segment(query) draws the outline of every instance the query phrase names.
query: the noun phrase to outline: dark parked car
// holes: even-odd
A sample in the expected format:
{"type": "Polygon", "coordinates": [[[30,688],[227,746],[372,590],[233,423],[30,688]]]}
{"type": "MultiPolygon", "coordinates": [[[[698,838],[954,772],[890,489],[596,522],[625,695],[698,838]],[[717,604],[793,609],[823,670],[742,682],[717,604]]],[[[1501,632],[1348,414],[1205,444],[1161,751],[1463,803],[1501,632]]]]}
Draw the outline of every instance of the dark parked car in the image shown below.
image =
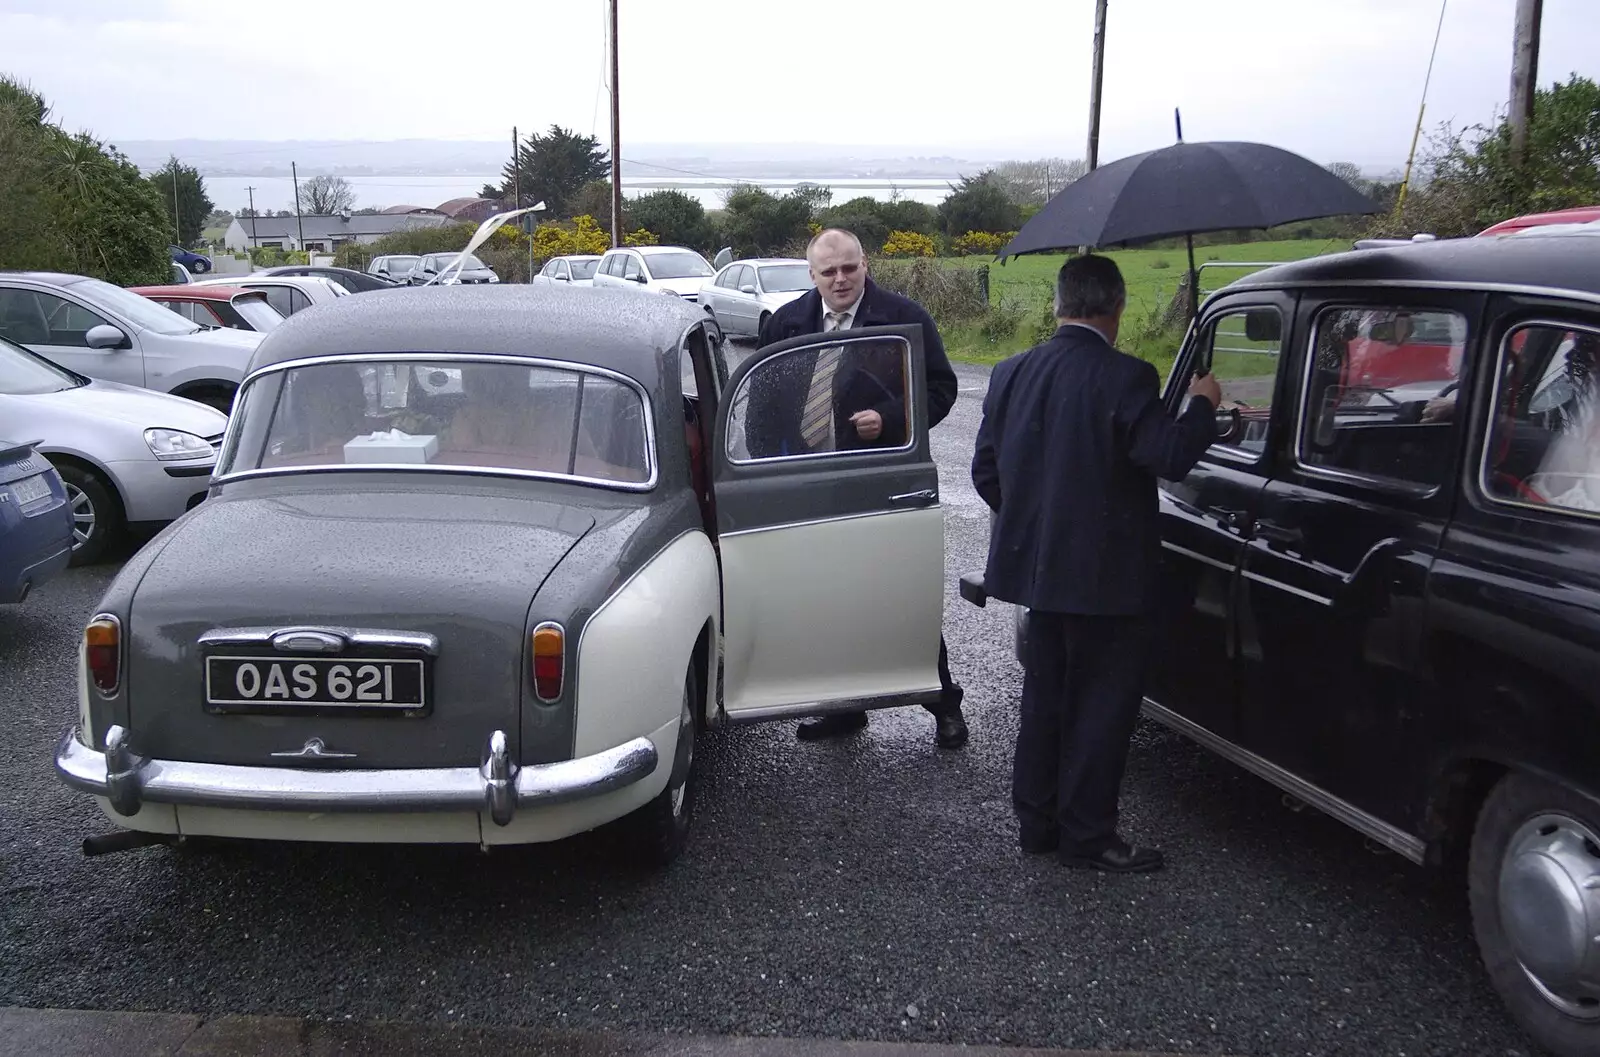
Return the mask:
{"type": "Polygon", "coordinates": [[[174,245],[169,245],[169,253],[173,262],[184,265],[190,272],[201,273],[209,272],[212,267],[212,262],[208,257],[174,245]]]}
{"type": "MultiPolygon", "coordinates": [[[[1194,364],[1209,360],[1222,380],[1230,432],[1183,481],[1161,483],[1166,602],[1145,713],[1417,863],[1457,872],[1469,892],[1473,925],[1487,972],[1514,1018],[1541,1044],[1562,1057],[1600,1053],[1600,234],[1434,242],[1345,253],[1267,268],[1209,298],[1168,380],[1167,403],[1176,410],[1194,364]],[[1372,338],[1424,334],[1435,349],[1426,381],[1417,381],[1415,343],[1372,338]]],[[[981,576],[966,576],[962,593],[982,605],[981,576]]]]}
{"type": "Polygon", "coordinates": [[[259,273],[268,275],[308,276],[325,278],[338,284],[351,293],[393,289],[403,284],[384,277],[341,267],[329,266],[286,265],[264,269],[259,273]]]}
{"type": "Polygon", "coordinates": [[[37,441],[19,442],[0,437],[0,603],[24,602],[33,589],[58,575],[70,565],[74,538],[74,517],[61,477],[49,461],[34,450],[37,441]]]}
{"type": "Polygon", "coordinates": [[[566,286],[483,285],[381,292],[317,307],[268,334],[241,390],[206,500],[142,549],[109,585],[85,630],[80,724],[58,743],[57,771],[139,842],[202,835],[259,839],[519,844],[554,840],[614,822],[632,832],[630,850],[650,862],[669,862],[685,844],[696,790],[695,733],[707,725],[785,719],[849,707],[915,706],[936,699],[943,528],[921,385],[920,328],[880,327],[795,339],[756,351],[729,374],[715,323],[683,300],[566,286]],[[854,368],[904,380],[905,411],[887,413],[889,442],[798,457],[749,451],[786,420],[768,394],[806,392],[818,348],[843,343],[854,368]],[[854,593],[847,611],[838,608],[841,583],[854,593]]]}

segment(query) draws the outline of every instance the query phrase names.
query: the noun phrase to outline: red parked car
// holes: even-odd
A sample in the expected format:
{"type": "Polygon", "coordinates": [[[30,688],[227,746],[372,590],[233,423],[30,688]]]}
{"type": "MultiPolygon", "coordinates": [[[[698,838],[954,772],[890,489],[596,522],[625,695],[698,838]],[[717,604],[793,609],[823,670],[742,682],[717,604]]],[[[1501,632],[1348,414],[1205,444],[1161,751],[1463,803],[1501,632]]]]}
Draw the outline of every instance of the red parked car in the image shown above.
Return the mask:
{"type": "Polygon", "coordinates": [[[180,285],[136,286],[129,289],[171,309],[201,326],[229,328],[261,332],[270,331],[286,318],[268,302],[266,293],[260,290],[218,285],[180,285]]]}
{"type": "Polygon", "coordinates": [[[1508,219],[1487,228],[1474,237],[1481,237],[1511,234],[1528,228],[1554,224],[1586,223],[1600,220],[1600,205],[1591,205],[1547,212],[1531,214],[1508,219]]]}

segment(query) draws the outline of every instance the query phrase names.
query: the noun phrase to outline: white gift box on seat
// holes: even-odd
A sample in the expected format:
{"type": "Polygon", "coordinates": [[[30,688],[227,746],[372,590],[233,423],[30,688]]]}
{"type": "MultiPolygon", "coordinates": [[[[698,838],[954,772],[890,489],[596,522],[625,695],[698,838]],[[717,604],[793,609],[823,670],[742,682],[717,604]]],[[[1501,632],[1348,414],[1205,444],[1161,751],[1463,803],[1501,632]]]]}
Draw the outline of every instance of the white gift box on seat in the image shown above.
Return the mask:
{"type": "Polygon", "coordinates": [[[427,463],[438,451],[437,437],[433,435],[410,435],[398,430],[389,430],[355,437],[344,445],[345,462],[350,463],[368,464],[377,463],[427,463]]]}

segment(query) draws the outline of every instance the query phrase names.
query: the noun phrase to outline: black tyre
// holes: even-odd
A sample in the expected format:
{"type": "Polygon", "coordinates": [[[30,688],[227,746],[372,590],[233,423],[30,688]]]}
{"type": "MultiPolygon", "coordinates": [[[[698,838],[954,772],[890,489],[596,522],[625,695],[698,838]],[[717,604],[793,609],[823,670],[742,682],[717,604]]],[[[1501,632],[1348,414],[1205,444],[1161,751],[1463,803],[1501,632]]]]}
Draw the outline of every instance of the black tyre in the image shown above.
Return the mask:
{"type": "Polygon", "coordinates": [[[55,465],[65,485],[74,520],[74,545],[71,560],[73,566],[87,565],[99,561],[109,545],[120,539],[124,529],[122,509],[113,488],[95,472],[66,462],[55,465]]]}
{"type": "Polygon", "coordinates": [[[1537,1042],[1558,1057],[1600,1054],[1600,853],[1600,804],[1562,785],[1514,772],[1493,788],[1480,813],[1471,845],[1468,888],[1474,929],[1486,970],[1512,1017],[1537,1042]]]}
{"type": "Polygon", "coordinates": [[[766,330],[771,314],[767,312],[763,312],[758,319],[757,337],[766,330]]]}
{"type": "Polygon", "coordinates": [[[674,766],[665,789],[648,803],[624,818],[620,834],[628,857],[649,868],[665,868],[679,856],[687,842],[698,790],[698,774],[695,764],[695,749],[698,732],[695,711],[698,700],[698,675],[692,663],[686,673],[680,721],[677,750],[674,755],[674,766]]]}

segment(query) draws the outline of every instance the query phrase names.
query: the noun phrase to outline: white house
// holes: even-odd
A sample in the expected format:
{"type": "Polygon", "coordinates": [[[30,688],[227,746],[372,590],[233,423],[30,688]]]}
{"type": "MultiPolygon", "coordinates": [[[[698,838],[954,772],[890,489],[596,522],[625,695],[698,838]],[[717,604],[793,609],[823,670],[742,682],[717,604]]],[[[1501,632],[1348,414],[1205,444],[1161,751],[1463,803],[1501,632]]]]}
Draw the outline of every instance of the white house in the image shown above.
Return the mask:
{"type": "Polygon", "coordinates": [[[303,215],[299,217],[236,217],[229,226],[224,237],[224,243],[229,250],[244,252],[256,246],[293,250],[307,249],[331,253],[347,242],[369,244],[392,232],[437,226],[451,221],[448,216],[423,214],[351,214],[347,212],[333,215],[303,215]]]}

